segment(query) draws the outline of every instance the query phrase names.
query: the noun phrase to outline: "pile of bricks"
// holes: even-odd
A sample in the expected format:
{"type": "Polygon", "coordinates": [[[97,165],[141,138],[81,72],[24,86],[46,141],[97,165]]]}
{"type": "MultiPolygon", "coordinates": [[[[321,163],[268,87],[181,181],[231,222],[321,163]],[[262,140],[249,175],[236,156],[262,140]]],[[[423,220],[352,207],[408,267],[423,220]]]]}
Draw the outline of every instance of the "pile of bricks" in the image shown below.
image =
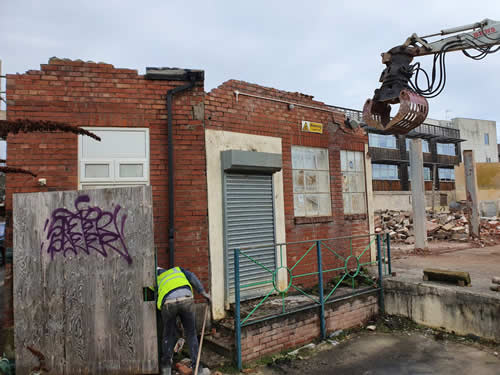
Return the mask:
{"type": "MultiPolygon", "coordinates": [[[[433,214],[429,212],[427,214],[427,230],[428,240],[438,240],[459,241],[466,242],[469,238],[469,223],[468,219],[463,212],[441,212],[433,214]]],[[[413,223],[413,217],[411,213],[407,211],[385,210],[376,213],[376,233],[380,232],[389,233],[392,241],[399,243],[413,244],[415,241],[413,223]]],[[[481,218],[481,236],[500,236],[500,220],[496,217],[491,218],[481,218]]]]}

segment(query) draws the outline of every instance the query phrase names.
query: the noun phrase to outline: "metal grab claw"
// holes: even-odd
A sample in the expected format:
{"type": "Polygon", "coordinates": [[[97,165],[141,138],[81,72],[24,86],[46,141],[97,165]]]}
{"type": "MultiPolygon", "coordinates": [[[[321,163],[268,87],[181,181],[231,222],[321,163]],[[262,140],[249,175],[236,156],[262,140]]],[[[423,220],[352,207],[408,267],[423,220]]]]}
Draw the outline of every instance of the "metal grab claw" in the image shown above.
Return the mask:
{"type": "Polygon", "coordinates": [[[363,109],[363,121],[369,126],[383,131],[389,134],[406,134],[423,123],[427,117],[429,107],[426,99],[412,91],[406,89],[400,91],[399,98],[400,107],[397,114],[391,120],[390,115],[391,108],[390,104],[369,99],[365,103],[363,109]]]}

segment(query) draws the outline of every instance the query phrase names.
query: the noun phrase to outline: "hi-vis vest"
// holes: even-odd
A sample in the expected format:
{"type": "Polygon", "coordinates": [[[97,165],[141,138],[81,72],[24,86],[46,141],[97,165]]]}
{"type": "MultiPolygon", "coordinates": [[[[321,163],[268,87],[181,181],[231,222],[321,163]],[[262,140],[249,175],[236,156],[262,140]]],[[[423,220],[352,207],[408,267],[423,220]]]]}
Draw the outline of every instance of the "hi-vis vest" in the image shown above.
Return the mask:
{"type": "Polygon", "coordinates": [[[157,309],[161,310],[162,303],[164,296],[168,294],[171,291],[180,287],[189,286],[193,293],[192,287],[185,275],[179,267],[174,267],[164,272],[157,277],[158,292],[157,305],[157,309]]]}

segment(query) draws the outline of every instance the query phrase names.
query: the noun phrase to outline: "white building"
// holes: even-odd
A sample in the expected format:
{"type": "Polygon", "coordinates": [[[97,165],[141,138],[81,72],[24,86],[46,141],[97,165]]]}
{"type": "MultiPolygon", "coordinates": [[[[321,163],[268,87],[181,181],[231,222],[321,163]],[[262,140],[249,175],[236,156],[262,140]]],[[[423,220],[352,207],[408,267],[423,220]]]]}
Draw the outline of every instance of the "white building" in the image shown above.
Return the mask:
{"type": "Polygon", "coordinates": [[[483,162],[498,162],[497,134],[496,133],[496,121],[462,118],[452,118],[452,123],[457,126],[460,131],[460,138],[465,140],[461,145],[462,152],[465,150],[473,150],[475,161],[480,163],[483,162]]]}

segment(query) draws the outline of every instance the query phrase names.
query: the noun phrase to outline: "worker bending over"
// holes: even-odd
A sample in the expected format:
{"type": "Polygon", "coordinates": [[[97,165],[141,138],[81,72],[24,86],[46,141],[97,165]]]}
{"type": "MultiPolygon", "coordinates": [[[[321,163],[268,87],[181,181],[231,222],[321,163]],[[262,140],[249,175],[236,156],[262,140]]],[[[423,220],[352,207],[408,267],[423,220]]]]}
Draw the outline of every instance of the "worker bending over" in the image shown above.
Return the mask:
{"type": "Polygon", "coordinates": [[[196,332],[194,307],[193,288],[200,294],[210,303],[210,295],[206,293],[201,282],[193,273],[180,267],[176,267],[166,270],[162,268],[157,268],[157,281],[158,291],[157,306],[161,313],[163,325],[161,369],[161,375],[170,375],[171,373],[173,351],[176,340],[176,317],[179,316],[183,326],[189,348],[193,371],[194,371],[198,352],[198,341],[196,332]]]}

